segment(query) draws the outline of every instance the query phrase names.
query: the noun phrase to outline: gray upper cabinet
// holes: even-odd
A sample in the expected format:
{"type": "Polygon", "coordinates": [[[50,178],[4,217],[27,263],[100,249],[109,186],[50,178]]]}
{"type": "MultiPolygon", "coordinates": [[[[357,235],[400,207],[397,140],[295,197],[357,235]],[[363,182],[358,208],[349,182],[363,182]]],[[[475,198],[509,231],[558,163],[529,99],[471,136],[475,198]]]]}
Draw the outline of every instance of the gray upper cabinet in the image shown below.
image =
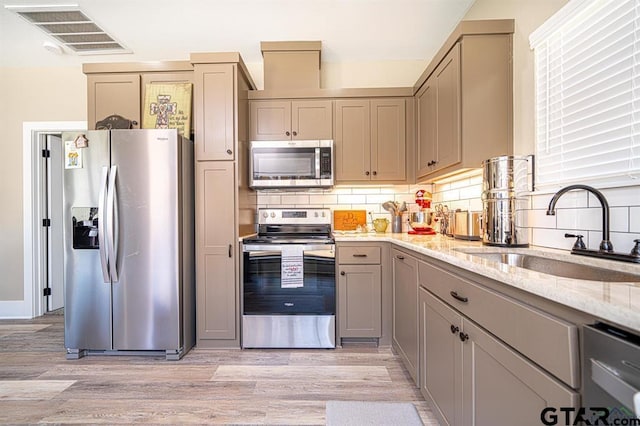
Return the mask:
{"type": "Polygon", "coordinates": [[[512,154],[513,150],[513,114],[512,41],[513,23],[501,23],[498,33],[482,33],[464,34],[441,55],[437,55],[434,63],[427,68],[416,90],[417,120],[416,176],[420,182],[472,168],[479,168],[483,160],[496,156],[512,154]]]}
{"type": "Polygon", "coordinates": [[[332,138],[333,127],[332,123],[333,117],[332,100],[258,100],[250,102],[250,140],[327,140],[332,138]]]}
{"type": "Polygon", "coordinates": [[[405,99],[343,99],[335,101],[335,127],[334,136],[336,156],[336,181],[345,182],[394,181],[406,181],[407,177],[406,162],[406,108],[405,99]]]}

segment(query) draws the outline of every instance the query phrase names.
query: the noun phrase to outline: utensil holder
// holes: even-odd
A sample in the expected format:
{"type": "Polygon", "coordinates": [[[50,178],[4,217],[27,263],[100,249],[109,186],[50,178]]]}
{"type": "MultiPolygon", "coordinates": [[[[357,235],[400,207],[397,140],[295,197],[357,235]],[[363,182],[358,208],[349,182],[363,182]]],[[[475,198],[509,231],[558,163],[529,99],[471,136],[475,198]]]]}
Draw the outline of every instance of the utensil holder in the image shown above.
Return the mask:
{"type": "Polygon", "coordinates": [[[397,215],[392,217],[392,233],[402,233],[402,217],[401,215],[399,216],[397,215]]]}

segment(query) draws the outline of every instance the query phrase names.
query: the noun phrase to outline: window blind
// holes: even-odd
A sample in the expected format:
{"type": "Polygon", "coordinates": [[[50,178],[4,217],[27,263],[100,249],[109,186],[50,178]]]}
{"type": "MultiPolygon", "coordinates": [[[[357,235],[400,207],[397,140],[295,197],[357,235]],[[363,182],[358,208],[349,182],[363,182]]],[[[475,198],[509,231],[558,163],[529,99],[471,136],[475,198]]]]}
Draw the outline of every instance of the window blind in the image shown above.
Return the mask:
{"type": "Polygon", "coordinates": [[[570,183],[588,183],[595,186],[621,186],[640,183],[640,72],[640,0],[573,0],[530,36],[530,43],[535,52],[536,94],[536,185],[538,189],[570,183]]]}

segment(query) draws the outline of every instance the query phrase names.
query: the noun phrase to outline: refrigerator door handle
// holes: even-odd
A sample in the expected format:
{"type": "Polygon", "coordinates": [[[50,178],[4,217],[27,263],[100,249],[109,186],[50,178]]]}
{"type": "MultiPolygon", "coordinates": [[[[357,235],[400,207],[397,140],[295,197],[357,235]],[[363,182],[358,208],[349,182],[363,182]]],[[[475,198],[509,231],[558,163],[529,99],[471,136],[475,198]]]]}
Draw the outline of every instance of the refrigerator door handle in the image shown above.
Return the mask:
{"type": "Polygon", "coordinates": [[[119,225],[118,220],[117,197],[116,188],[117,166],[112,166],[109,175],[109,182],[107,194],[107,217],[108,237],[107,244],[109,264],[109,270],[112,282],[118,282],[117,259],[119,225]]]}
{"type": "Polygon", "coordinates": [[[103,279],[105,283],[110,283],[109,268],[108,266],[109,260],[107,252],[107,244],[106,223],[107,217],[106,197],[108,182],[108,167],[104,166],[102,169],[100,185],[98,215],[98,232],[99,250],[103,279]]]}

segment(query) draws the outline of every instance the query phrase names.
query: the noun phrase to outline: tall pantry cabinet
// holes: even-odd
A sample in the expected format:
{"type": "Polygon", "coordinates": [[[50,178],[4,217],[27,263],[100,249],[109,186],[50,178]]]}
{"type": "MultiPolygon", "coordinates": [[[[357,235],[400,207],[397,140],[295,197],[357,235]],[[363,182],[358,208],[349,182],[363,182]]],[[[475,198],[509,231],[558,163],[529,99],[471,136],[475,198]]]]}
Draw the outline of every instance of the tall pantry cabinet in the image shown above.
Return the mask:
{"type": "Polygon", "coordinates": [[[248,151],[248,109],[247,92],[256,88],[238,53],[197,53],[190,56],[194,69],[194,91],[196,174],[195,178],[196,202],[196,252],[197,346],[201,348],[238,348],[240,344],[239,306],[240,296],[238,287],[240,268],[239,236],[252,232],[256,199],[248,187],[246,168],[248,151]]]}

